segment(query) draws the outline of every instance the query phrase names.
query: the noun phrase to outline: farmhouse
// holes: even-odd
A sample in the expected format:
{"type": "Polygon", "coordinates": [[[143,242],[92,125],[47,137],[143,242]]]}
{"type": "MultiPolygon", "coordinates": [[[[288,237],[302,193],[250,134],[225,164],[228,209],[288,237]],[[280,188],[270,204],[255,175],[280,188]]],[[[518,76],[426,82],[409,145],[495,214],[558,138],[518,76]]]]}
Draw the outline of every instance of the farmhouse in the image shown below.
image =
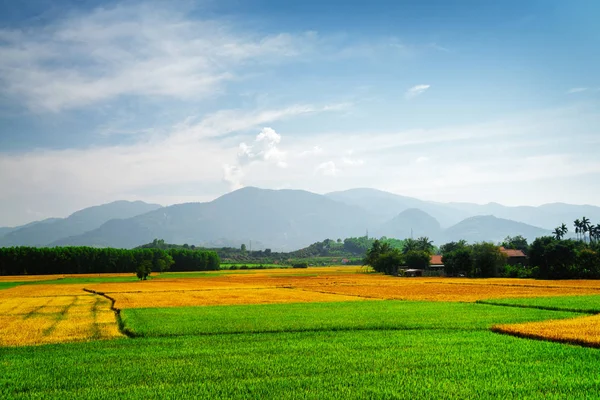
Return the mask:
{"type": "Polygon", "coordinates": [[[501,252],[505,254],[507,258],[507,264],[512,265],[519,264],[526,265],[527,263],[527,256],[521,250],[509,249],[505,249],[504,247],[500,247],[501,252]]]}

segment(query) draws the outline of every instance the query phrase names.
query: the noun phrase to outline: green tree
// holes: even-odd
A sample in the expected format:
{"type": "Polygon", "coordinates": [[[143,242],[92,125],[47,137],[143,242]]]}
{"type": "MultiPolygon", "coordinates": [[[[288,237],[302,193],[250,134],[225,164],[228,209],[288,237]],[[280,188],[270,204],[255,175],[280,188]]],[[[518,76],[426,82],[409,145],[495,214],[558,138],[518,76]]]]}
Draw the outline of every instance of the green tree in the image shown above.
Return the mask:
{"type": "Polygon", "coordinates": [[[144,260],[140,262],[136,268],[136,274],[139,280],[146,280],[149,275],[151,274],[152,270],[152,261],[148,260],[144,260]]]}
{"type": "Polygon", "coordinates": [[[460,274],[465,274],[472,275],[471,271],[473,266],[471,248],[464,239],[457,242],[452,242],[442,245],[440,249],[442,256],[442,261],[444,265],[445,274],[452,276],[460,274]]]}
{"type": "Polygon", "coordinates": [[[425,269],[429,267],[431,259],[431,255],[429,252],[421,250],[411,250],[404,255],[404,260],[407,267],[413,269],[425,269]]]}
{"type": "Polygon", "coordinates": [[[497,276],[500,269],[505,264],[506,256],[501,252],[499,247],[492,243],[484,242],[473,244],[472,247],[472,258],[473,266],[471,270],[471,275],[478,277],[492,277],[497,276]]]}
{"type": "Polygon", "coordinates": [[[242,252],[246,252],[247,249],[246,244],[242,244],[240,248],[240,249],[242,252]]]}
{"type": "Polygon", "coordinates": [[[528,244],[527,239],[520,235],[518,235],[513,237],[507,236],[502,243],[502,246],[507,249],[511,249],[520,250],[527,254],[528,248],[528,244]]]}
{"type": "Polygon", "coordinates": [[[374,240],[374,241],[371,247],[368,251],[363,261],[363,265],[370,265],[375,271],[395,275],[398,273],[398,268],[403,262],[403,256],[399,249],[393,248],[387,243],[383,243],[379,240],[374,240]]]}

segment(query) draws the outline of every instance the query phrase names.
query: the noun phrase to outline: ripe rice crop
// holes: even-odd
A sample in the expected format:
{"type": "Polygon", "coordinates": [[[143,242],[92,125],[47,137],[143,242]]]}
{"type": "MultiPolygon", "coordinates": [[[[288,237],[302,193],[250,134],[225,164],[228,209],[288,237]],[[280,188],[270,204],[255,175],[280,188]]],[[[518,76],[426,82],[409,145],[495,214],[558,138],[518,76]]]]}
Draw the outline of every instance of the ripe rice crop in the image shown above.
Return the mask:
{"type": "MultiPolygon", "coordinates": [[[[110,302],[102,297],[88,294],[64,295],[64,291],[59,288],[57,296],[12,297],[4,296],[0,303],[0,346],[16,346],[98,339],[112,338],[121,336],[118,330],[115,314],[110,309],[110,302]]],[[[33,294],[38,294],[35,290],[40,286],[23,286],[22,288],[31,290],[33,294]]],[[[10,292],[20,288],[14,288],[5,291],[10,292]]],[[[17,293],[22,294],[22,289],[17,293]]]]}
{"type": "MultiPolygon", "coordinates": [[[[273,270],[260,270],[256,273],[235,273],[202,279],[182,278],[163,279],[144,282],[105,283],[86,286],[90,289],[109,294],[116,299],[118,308],[159,307],[193,305],[240,304],[320,301],[338,301],[343,298],[356,297],[379,299],[473,302],[486,299],[543,297],[554,296],[577,296],[593,294],[600,294],[599,283],[584,281],[546,281],[495,279],[476,280],[457,278],[402,278],[372,274],[339,272],[334,268],[319,268],[320,273],[297,275],[287,273],[294,270],[278,270],[283,272],[273,275],[273,270]],[[289,289],[299,289],[313,294],[292,294],[289,289]],[[269,292],[265,289],[284,289],[289,292],[269,292]],[[338,295],[343,297],[324,297],[324,295],[338,295]],[[280,293],[288,293],[286,301],[280,293]],[[216,291],[212,294],[201,292],[216,291]],[[153,295],[144,297],[143,293],[153,295]]],[[[354,266],[350,270],[357,271],[354,266]]]]}
{"type": "Polygon", "coordinates": [[[296,303],[317,302],[336,302],[365,300],[360,297],[322,293],[291,289],[274,288],[266,289],[240,289],[184,291],[132,293],[110,293],[111,297],[115,299],[117,307],[121,309],[136,308],[160,307],[197,306],[255,304],[296,303]]]}
{"type": "Polygon", "coordinates": [[[189,291],[200,290],[238,289],[246,288],[247,289],[258,289],[267,288],[273,285],[256,283],[252,284],[227,280],[218,280],[218,278],[199,279],[189,278],[184,278],[180,279],[166,279],[146,281],[115,283],[104,283],[84,286],[87,288],[98,292],[109,293],[124,293],[162,292],[189,291]]]}
{"type": "Polygon", "coordinates": [[[509,334],[521,337],[548,340],[596,347],[600,347],[600,315],[583,317],[568,319],[516,324],[500,325],[495,326],[491,329],[496,332],[509,334]]]}
{"type": "MultiPolygon", "coordinates": [[[[488,285],[450,285],[438,283],[421,284],[416,283],[390,284],[370,285],[358,285],[346,284],[322,286],[315,286],[309,285],[305,286],[299,285],[307,290],[313,290],[322,292],[366,297],[371,298],[407,300],[449,301],[472,302],[485,299],[516,297],[562,296],[590,294],[590,290],[582,289],[533,287],[513,286],[515,287],[488,285]]],[[[593,289],[591,293],[597,293],[593,289]]]]}
{"type": "Polygon", "coordinates": [[[7,298],[24,297],[45,297],[68,296],[74,296],[81,295],[85,293],[83,290],[86,286],[85,284],[39,284],[34,285],[22,285],[0,291],[0,302],[7,298]]]}

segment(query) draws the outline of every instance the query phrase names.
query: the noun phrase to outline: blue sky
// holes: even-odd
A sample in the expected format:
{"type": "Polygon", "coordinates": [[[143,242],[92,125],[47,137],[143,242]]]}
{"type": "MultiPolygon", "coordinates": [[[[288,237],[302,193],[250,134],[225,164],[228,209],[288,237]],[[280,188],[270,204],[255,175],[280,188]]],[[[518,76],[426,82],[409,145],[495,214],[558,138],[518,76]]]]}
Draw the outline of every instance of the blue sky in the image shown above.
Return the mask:
{"type": "Polygon", "coordinates": [[[209,200],[241,186],[305,189],[320,193],[357,187],[371,187],[434,201],[498,202],[509,205],[563,202],[600,205],[600,26],[600,3],[596,1],[308,1],[296,2],[237,0],[153,2],[32,0],[0,3],[0,186],[0,227],[52,216],[64,216],[83,207],[120,199],[138,199],[165,204],[209,200]]]}

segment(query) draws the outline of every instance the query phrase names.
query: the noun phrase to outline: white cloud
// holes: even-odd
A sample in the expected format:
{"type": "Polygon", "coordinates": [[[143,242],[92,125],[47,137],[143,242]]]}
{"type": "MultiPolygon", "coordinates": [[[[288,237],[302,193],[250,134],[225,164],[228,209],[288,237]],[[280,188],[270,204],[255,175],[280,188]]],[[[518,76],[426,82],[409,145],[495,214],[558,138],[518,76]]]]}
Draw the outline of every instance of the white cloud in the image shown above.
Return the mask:
{"type": "Polygon", "coordinates": [[[318,146],[314,146],[309,150],[304,150],[299,153],[299,157],[314,156],[319,155],[323,153],[324,151],[324,149],[317,145],[318,146]]]}
{"type": "Polygon", "coordinates": [[[421,164],[425,163],[429,161],[429,157],[421,156],[416,159],[416,163],[421,164]]]}
{"type": "Polygon", "coordinates": [[[336,176],[341,172],[336,166],[335,162],[333,161],[328,161],[320,164],[316,167],[315,172],[316,173],[324,176],[328,176],[332,177],[336,176]]]}
{"type": "Polygon", "coordinates": [[[589,88],[583,87],[574,87],[576,88],[572,88],[567,91],[567,94],[572,94],[584,92],[589,90],[589,88]]]}
{"type": "Polygon", "coordinates": [[[348,157],[344,157],[343,156],[342,161],[345,165],[354,166],[360,166],[364,164],[364,160],[360,159],[352,158],[348,157]]]}
{"type": "Polygon", "coordinates": [[[418,96],[423,93],[431,87],[431,85],[425,84],[420,84],[422,85],[417,85],[412,87],[406,91],[405,96],[408,99],[414,98],[414,97],[418,96]]]}
{"type": "Polygon", "coordinates": [[[271,128],[265,126],[256,137],[253,143],[249,145],[244,142],[240,143],[237,155],[236,165],[224,164],[223,168],[224,172],[223,179],[231,185],[231,189],[234,190],[244,186],[242,180],[246,173],[246,167],[253,163],[266,163],[274,165],[280,168],[286,168],[288,165],[286,161],[287,156],[286,152],[280,149],[281,135],[271,128]]]}
{"type": "Polygon", "coordinates": [[[238,154],[238,161],[241,166],[247,165],[252,162],[262,161],[272,163],[281,168],[285,168],[287,166],[286,159],[286,153],[277,147],[281,141],[281,136],[271,128],[265,126],[256,137],[255,141],[252,145],[248,145],[245,143],[240,143],[238,154]]]}
{"type": "Polygon", "coordinates": [[[295,35],[281,34],[259,36],[246,32],[236,32],[232,26],[218,21],[189,19],[185,14],[164,10],[155,3],[150,6],[119,6],[112,8],[99,8],[87,15],[73,15],[49,26],[21,31],[0,30],[0,79],[5,91],[25,101],[31,109],[57,111],[70,108],[76,108],[126,95],[149,96],[162,96],[181,99],[201,98],[218,93],[225,82],[239,79],[254,67],[297,57],[312,46],[313,36],[306,34],[295,35]]]}

